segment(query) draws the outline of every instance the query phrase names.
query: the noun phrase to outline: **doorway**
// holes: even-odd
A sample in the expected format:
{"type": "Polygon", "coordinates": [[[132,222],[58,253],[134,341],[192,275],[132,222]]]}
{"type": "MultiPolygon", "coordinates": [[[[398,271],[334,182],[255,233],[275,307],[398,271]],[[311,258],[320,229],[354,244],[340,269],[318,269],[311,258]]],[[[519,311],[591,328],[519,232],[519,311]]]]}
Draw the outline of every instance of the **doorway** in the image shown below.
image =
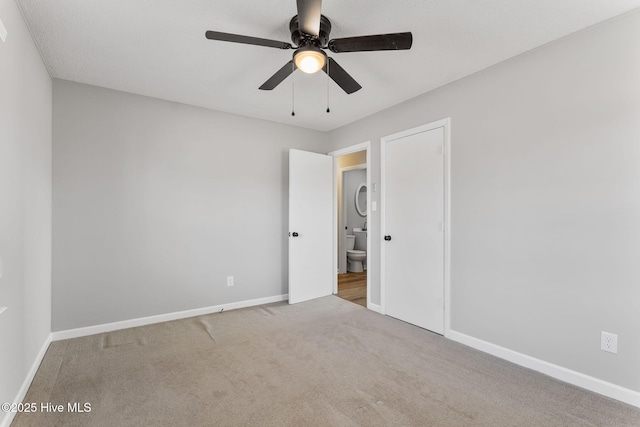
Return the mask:
{"type": "Polygon", "coordinates": [[[369,142],[356,145],[328,154],[334,156],[334,228],[335,232],[334,257],[335,269],[334,294],[342,298],[365,307],[370,306],[369,276],[371,269],[371,248],[369,231],[371,227],[371,202],[369,156],[369,142]]]}
{"type": "Polygon", "coordinates": [[[366,152],[362,151],[338,157],[339,191],[338,198],[340,202],[338,208],[338,236],[339,240],[338,261],[338,296],[360,305],[366,307],[367,285],[366,275],[367,265],[366,253],[368,236],[367,223],[368,216],[367,205],[368,193],[366,183],[366,152]],[[360,161],[365,162],[355,165],[350,164],[360,161]]]}

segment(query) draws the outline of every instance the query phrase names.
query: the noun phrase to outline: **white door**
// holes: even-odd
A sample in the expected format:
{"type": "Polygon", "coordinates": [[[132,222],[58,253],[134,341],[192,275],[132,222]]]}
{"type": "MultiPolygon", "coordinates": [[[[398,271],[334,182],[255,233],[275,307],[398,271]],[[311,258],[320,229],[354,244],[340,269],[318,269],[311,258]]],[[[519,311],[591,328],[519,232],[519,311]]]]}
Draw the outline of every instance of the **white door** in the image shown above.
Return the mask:
{"type": "Polygon", "coordinates": [[[444,333],[444,143],[444,127],[440,127],[389,140],[383,140],[384,172],[383,180],[384,254],[383,263],[384,311],[388,315],[440,334],[444,333]]]}
{"type": "Polygon", "coordinates": [[[296,303],[332,294],[333,282],[333,160],[331,156],[291,149],[289,153],[289,303],[296,303]]]}

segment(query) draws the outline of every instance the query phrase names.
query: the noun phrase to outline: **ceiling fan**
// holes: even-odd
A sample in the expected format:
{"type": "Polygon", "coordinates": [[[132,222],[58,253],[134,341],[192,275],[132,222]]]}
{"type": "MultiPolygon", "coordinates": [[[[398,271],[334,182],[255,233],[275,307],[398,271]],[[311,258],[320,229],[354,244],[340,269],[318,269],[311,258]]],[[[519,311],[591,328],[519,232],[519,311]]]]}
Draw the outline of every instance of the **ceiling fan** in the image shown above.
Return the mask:
{"type": "Polygon", "coordinates": [[[355,92],[362,88],[335,60],[327,56],[323,50],[328,49],[335,53],[389,50],[406,50],[412,47],[412,33],[408,32],[341,38],[329,40],[329,35],[331,31],[331,21],[320,13],[322,0],[297,0],[297,8],[298,14],[291,19],[289,26],[293,44],[273,40],[213,31],[206,31],[206,39],[285,49],[294,49],[293,58],[264,83],[259,89],[264,90],[271,90],[276,87],[297,69],[310,74],[323,70],[337,84],[348,94],[355,92]]]}

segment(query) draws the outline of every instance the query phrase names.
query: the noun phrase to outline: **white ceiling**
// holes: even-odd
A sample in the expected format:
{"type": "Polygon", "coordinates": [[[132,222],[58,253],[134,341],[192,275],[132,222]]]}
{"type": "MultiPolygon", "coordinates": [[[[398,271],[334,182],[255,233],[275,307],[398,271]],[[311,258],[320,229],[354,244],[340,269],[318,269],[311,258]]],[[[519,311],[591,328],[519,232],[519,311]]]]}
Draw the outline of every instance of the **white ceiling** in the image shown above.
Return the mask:
{"type": "Polygon", "coordinates": [[[360,91],[348,96],[331,81],[329,85],[331,113],[326,114],[327,80],[325,73],[306,75],[297,70],[295,74],[295,117],[291,117],[292,89],[291,76],[273,91],[261,91],[257,88],[290,59],[293,51],[207,40],[204,36],[206,29],[290,42],[289,21],[296,13],[296,0],[16,0],[23,12],[50,72],[53,77],[319,130],[331,130],[586,27],[639,7],[639,0],[324,0],[322,11],[333,23],[331,38],[408,31],[413,33],[413,48],[408,51],[395,51],[329,54],[364,87],[360,91]]]}

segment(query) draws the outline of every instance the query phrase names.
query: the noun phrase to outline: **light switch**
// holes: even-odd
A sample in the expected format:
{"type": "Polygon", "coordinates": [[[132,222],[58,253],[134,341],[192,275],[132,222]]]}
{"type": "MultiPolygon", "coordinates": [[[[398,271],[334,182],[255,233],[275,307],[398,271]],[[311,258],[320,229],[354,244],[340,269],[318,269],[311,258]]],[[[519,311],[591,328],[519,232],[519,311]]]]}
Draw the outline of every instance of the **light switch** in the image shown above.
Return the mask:
{"type": "Polygon", "coordinates": [[[371,207],[372,211],[377,211],[377,203],[376,201],[372,201],[371,203],[371,207]]]}
{"type": "Polygon", "coordinates": [[[1,20],[0,21],[0,38],[2,39],[2,43],[6,41],[7,34],[7,30],[1,20]]]}

